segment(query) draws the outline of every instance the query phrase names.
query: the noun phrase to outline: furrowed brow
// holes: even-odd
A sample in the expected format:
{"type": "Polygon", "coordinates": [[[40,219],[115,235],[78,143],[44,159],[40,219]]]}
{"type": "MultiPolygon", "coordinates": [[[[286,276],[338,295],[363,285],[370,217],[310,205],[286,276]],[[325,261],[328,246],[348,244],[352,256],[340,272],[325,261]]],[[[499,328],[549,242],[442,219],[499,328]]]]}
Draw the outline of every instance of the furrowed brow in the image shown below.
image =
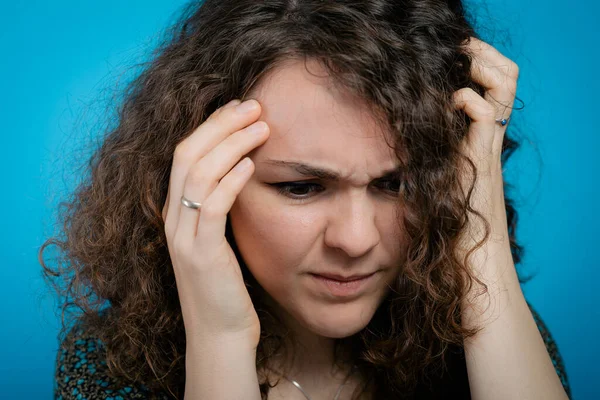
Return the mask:
{"type": "MultiPolygon", "coordinates": [[[[342,180],[341,176],[335,171],[323,167],[315,166],[299,162],[272,159],[268,159],[262,162],[270,165],[274,165],[292,169],[299,174],[308,177],[314,177],[325,180],[335,182],[342,180]]],[[[383,171],[382,177],[375,179],[388,178],[392,178],[398,175],[402,169],[400,166],[392,169],[383,171]]]]}

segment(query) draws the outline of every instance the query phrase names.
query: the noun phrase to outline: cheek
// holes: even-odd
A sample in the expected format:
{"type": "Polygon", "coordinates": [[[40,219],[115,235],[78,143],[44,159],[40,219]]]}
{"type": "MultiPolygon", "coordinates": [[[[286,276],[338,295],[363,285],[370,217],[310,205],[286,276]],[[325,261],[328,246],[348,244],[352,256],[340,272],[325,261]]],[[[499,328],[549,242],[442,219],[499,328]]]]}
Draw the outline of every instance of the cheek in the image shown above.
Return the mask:
{"type": "Polygon", "coordinates": [[[385,248],[390,259],[393,260],[393,265],[403,261],[406,257],[406,251],[408,244],[408,235],[404,227],[403,219],[405,212],[403,208],[394,204],[387,208],[382,207],[379,217],[379,226],[382,233],[381,239],[383,248],[385,248]]]}
{"type": "Polygon", "coordinates": [[[232,208],[230,212],[230,220],[234,236],[241,255],[249,269],[258,281],[265,286],[270,286],[269,282],[284,285],[294,279],[294,275],[308,269],[305,263],[306,257],[315,242],[318,229],[311,219],[293,209],[288,206],[277,206],[249,200],[245,202],[242,197],[232,208]]]}

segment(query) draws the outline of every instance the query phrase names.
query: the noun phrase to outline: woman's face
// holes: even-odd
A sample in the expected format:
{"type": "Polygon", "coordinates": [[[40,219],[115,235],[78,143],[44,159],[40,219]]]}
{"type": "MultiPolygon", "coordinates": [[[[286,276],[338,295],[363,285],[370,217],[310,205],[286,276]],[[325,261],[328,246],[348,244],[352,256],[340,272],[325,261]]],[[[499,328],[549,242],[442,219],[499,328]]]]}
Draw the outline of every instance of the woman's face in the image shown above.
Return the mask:
{"type": "Polygon", "coordinates": [[[270,126],[270,136],[264,144],[249,154],[255,165],[255,172],[238,197],[230,212],[230,222],[239,251],[252,274],[263,288],[279,306],[283,318],[298,327],[328,338],[340,338],[352,335],[366,326],[389,291],[388,287],[396,278],[405,256],[405,241],[399,221],[403,211],[397,204],[398,183],[381,177],[398,166],[395,156],[366,107],[354,98],[334,90],[316,62],[306,64],[315,76],[307,72],[302,61],[279,66],[250,97],[259,101],[262,107],[261,118],[270,126]],[[312,273],[333,273],[346,276],[376,272],[357,294],[350,296],[335,296],[312,273]],[[339,175],[339,181],[310,174],[305,176],[292,166],[282,165],[279,161],[301,163],[330,170],[339,175]],[[287,195],[272,185],[294,181],[287,195]]]}

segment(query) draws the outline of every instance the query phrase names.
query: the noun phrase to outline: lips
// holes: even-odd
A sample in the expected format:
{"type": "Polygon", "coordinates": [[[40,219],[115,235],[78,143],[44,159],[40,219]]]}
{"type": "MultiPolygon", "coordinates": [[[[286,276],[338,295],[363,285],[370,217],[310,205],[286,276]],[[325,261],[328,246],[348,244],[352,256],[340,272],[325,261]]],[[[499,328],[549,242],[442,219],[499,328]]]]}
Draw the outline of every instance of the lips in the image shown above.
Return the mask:
{"type": "Polygon", "coordinates": [[[369,274],[364,274],[347,276],[336,274],[325,273],[323,274],[310,274],[313,278],[309,281],[310,285],[328,301],[341,301],[348,302],[358,298],[368,291],[369,288],[373,289],[376,279],[377,272],[369,274]]]}
{"type": "Polygon", "coordinates": [[[324,273],[313,274],[313,275],[320,276],[325,278],[342,282],[348,282],[363,279],[369,276],[374,274],[374,272],[366,274],[359,274],[347,276],[341,275],[340,274],[324,273]]]}

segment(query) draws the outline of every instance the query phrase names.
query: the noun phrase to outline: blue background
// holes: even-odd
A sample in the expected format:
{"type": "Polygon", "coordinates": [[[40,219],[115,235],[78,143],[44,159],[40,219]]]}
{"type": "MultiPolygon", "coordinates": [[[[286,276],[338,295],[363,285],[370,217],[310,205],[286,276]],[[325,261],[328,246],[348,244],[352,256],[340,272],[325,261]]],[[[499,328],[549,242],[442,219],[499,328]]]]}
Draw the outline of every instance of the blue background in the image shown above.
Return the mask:
{"type": "MultiPolygon", "coordinates": [[[[1,203],[2,209],[0,288],[0,397],[7,399],[51,398],[58,327],[54,298],[42,283],[37,255],[40,244],[52,233],[56,206],[78,180],[77,172],[69,169],[73,158],[81,160],[80,144],[96,134],[108,101],[131,75],[133,64],[146,60],[162,29],[168,25],[183,2],[144,0],[88,2],[62,0],[50,2],[2,2],[0,17],[0,103],[2,154],[0,161],[3,184],[1,203]]],[[[477,20],[492,29],[482,32],[483,38],[521,66],[518,95],[525,103],[525,110],[512,112],[525,143],[508,166],[506,179],[519,185],[518,204],[520,215],[519,237],[526,247],[525,265],[538,276],[523,287],[527,298],[541,314],[553,334],[565,361],[575,399],[598,399],[600,314],[598,306],[599,259],[596,229],[600,224],[597,210],[599,159],[598,96],[600,85],[597,69],[600,33],[596,19],[600,12],[599,2],[587,1],[565,8],[562,2],[542,0],[488,1],[477,20]]]]}

